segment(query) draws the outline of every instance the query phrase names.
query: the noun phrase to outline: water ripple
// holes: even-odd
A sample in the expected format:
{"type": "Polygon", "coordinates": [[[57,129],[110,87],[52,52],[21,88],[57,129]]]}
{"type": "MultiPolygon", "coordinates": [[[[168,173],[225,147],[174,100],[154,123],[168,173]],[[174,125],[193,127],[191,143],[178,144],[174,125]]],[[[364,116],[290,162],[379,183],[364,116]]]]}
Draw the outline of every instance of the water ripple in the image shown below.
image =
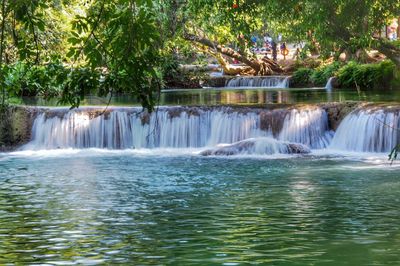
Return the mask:
{"type": "Polygon", "coordinates": [[[400,220],[398,171],[370,166],[367,162],[353,161],[321,160],[302,158],[271,160],[205,158],[189,157],[138,157],[127,154],[119,157],[105,154],[101,156],[51,157],[37,160],[28,158],[9,158],[0,162],[0,264],[63,265],[133,264],[138,265],[234,265],[250,264],[295,265],[325,264],[332,265],[400,265],[399,239],[400,220]]]}

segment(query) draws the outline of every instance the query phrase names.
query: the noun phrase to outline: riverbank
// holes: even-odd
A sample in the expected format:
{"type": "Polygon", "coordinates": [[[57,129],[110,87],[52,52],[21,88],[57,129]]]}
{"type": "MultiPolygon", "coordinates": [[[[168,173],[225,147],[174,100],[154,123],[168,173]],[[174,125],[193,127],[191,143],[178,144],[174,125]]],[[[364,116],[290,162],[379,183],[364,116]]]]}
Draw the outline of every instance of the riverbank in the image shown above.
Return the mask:
{"type": "Polygon", "coordinates": [[[271,83],[253,82],[251,80],[264,80],[276,78],[287,78],[286,83],[279,84],[281,87],[294,88],[328,87],[338,89],[343,88],[353,88],[359,90],[365,90],[378,89],[382,90],[393,89],[400,89],[400,74],[392,62],[385,60],[373,63],[363,64],[353,61],[348,62],[334,61],[325,61],[313,59],[302,61],[296,61],[284,67],[288,69],[279,76],[237,76],[225,75],[220,72],[197,72],[193,69],[181,73],[172,78],[170,82],[166,84],[168,89],[182,89],[204,87],[212,87],[216,88],[227,87],[236,87],[240,86],[247,87],[269,87],[271,83]],[[231,82],[234,80],[241,80],[241,82],[231,82]]]}

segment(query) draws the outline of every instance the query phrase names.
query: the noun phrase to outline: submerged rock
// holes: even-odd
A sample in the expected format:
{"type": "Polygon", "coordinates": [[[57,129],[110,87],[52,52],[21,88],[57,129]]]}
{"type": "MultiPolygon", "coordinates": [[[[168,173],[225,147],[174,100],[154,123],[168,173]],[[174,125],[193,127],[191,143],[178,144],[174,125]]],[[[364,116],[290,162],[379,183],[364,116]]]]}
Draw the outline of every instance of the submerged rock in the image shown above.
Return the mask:
{"type": "Polygon", "coordinates": [[[225,156],[241,154],[257,154],[261,155],[284,154],[305,154],[310,153],[310,149],[306,146],[302,144],[281,141],[268,137],[263,137],[261,138],[251,138],[236,142],[232,144],[224,145],[220,145],[213,149],[209,149],[201,152],[200,155],[206,156],[215,155],[225,155],[225,156]]]}

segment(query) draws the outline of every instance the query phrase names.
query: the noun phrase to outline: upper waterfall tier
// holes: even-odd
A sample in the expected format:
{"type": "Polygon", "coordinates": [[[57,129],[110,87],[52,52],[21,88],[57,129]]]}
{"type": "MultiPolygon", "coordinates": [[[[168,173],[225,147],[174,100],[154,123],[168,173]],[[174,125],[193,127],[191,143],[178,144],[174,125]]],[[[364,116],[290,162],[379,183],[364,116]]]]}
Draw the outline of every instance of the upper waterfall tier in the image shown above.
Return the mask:
{"type": "Polygon", "coordinates": [[[88,148],[128,149],[133,148],[152,148],[163,147],[182,148],[214,146],[221,143],[232,143],[251,138],[266,137],[272,137],[278,140],[304,144],[311,148],[324,148],[329,144],[332,133],[329,131],[326,111],[318,107],[305,107],[298,109],[278,109],[274,110],[221,107],[217,108],[199,107],[164,107],[151,114],[146,113],[136,108],[115,108],[103,113],[99,109],[87,108],[70,111],[66,109],[50,109],[40,112],[34,122],[32,130],[32,140],[24,149],[88,148]]]}
{"type": "Polygon", "coordinates": [[[399,110],[387,108],[383,109],[379,108],[366,107],[366,108],[354,111],[345,117],[338,128],[333,139],[330,148],[361,152],[388,152],[400,143],[400,114],[399,110]]]}
{"type": "Polygon", "coordinates": [[[289,86],[289,78],[285,76],[261,76],[259,77],[245,76],[243,77],[235,77],[230,79],[226,81],[225,87],[250,87],[271,88],[288,88],[289,86]]]}

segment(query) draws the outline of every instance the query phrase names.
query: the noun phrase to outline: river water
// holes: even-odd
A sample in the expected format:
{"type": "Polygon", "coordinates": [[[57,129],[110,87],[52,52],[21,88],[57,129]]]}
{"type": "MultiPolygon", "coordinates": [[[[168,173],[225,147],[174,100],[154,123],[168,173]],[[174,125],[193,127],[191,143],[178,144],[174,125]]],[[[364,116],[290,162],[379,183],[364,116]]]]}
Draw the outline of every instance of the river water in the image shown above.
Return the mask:
{"type": "Polygon", "coordinates": [[[242,265],[246,264],[297,265],[400,265],[400,259],[400,193],[399,164],[390,165],[384,155],[367,154],[351,157],[316,155],[276,157],[201,157],[189,149],[110,151],[89,149],[85,150],[25,151],[0,155],[0,264],[13,263],[18,265],[47,264],[59,265],[94,264],[117,265],[242,265]]]}
{"type": "MultiPolygon", "coordinates": [[[[161,92],[158,102],[161,105],[248,105],[271,104],[277,103],[282,104],[310,103],[331,102],[356,101],[383,102],[400,102],[400,92],[395,90],[362,91],[358,92],[354,89],[345,89],[328,91],[323,88],[292,88],[288,89],[270,88],[266,89],[258,88],[221,88],[217,89],[213,88],[209,89],[204,89],[170,90],[165,90],[161,92]]],[[[115,106],[139,106],[138,102],[133,98],[126,95],[114,95],[110,103],[115,106]]],[[[21,104],[54,106],[58,105],[57,100],[47,101],[40,98],[28,98],[22,98],[21,104]]],[[[81,105],[107,105],[110,99],[92,96],[88,96],[82,101],[81,105]]]]}
{"type": "MultiPolygon", "coordinates": [[[[35,121],[32,133],[32,142],[21,151],[0,154],[0,265],[249,265],[400,265],[400,162],[389,163],[386,156],[400,136],[396,130],[400,122],[399,110],[364,110],[348,115],[335,134],[329,130],[325,112],[315,107],[305,110],[261,114],[249,110],[189,107],[185,108],[166,107],[155,115],[138,119],[133,108],[116,109],[109,114],[95,118],[91,117],[90,109],[73,112],[59,108],[41,111],[35,121]],[[312,149],[310,154],[297,155],[244,152],[234,156],[202,156],[198,153],[207,147],[256,137],[271,143],[272,136],[277,141],[302,143],[312,149]],[[270,132],[263,125],[280,120],[280,132],[270,132]]],[[[359,93],[352,91],[327,91],[316,89],[243,90],[239,89],[168,91],[161,93],[160,103],[164,105],[258,105],[277,103],[312,103],[354,100],[399,103],[400,96],[397,92],[359,93]]],[[[104,105],[108,100],[88,97],[82,104],[104,105]]],[[[132,105],[132,99],[115,97],[113,105],[132,105]]],[[[26,104],[53,104],[39,99],[25,99],[26,104]]]]}

